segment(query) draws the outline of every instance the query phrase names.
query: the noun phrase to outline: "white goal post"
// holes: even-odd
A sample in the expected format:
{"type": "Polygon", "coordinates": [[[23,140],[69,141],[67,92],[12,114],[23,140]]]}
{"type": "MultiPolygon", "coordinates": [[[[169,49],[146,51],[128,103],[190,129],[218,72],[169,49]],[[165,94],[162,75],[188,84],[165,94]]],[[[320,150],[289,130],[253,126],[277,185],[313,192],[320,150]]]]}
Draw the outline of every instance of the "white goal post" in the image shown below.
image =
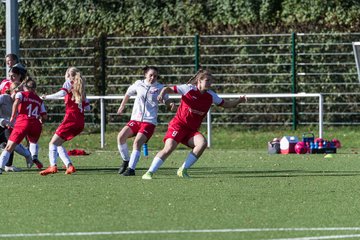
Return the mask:
{"type": "MultiPolygon", "coordinates": [[[[226,99],[235,99],[241,96],[246,95],[247,99],[256,98],[294,98],[313,97],[318,98],[319,132],[319,137],[322,138],[323,136],[323,98],[322,94],[316,93],[298,93],[296,94],[219,94],[220,97],[226,99]]],[[[88,96],[87,98],[90,100],[100,100],[101,128],[101,148],[104,148],[105,144],[105,123],[106,125],[105,118],[105,100],[114,100],[118,99],[120,100],[124,98],[124,96],[88,96]]],[[[211,108],[207,115],[207,133],[208,147],[212,146],[211,145],[211,136],[212,138],[211,131],[211,108]]],[[[180,99],[182,97],[179,95],[170,95],[170,98],[176,99],[180,99]]]]}

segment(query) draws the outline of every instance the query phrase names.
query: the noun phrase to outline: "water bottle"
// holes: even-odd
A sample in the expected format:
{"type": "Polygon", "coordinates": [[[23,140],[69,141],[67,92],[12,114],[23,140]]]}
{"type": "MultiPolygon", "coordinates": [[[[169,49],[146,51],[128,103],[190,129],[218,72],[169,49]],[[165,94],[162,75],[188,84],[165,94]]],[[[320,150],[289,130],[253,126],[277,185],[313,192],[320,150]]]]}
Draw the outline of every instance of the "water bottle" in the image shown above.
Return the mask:
{"type": "Polygon", "coordinates": [[[148,147],[147,143],[144,143],[143,146],[143,155],[146,157],[148,157],[148,147]]]}

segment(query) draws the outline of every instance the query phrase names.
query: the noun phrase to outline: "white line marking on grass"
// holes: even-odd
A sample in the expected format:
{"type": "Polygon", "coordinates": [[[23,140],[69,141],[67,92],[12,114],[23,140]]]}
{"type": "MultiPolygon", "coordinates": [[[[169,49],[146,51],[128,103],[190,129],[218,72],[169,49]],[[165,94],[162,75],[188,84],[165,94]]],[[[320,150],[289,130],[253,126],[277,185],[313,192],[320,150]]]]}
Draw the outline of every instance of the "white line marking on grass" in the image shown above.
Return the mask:
{"type": "Polygon", "coordinates": [[[290,238],[272,239],[266,239],[269,240],[318,240],[335,239],[340,239],[351,238],[355,238],[360,237],[360,234],[353,234],[351,235],[340,235],[322,236],[310,237],[290,238]]]}
{"type": "MultiPolygon", "coordinates": [[[[233,229],[214,229],[192,230],[158,230],[120,231],[98,232],[70,232],[48,233],[31,233],[9,234],[0,234],[0,238],[32,237],[49,237],[72,236],[83,236],[106,235],[125,235],[148,234],[165,234],[188,233],[224,233],[247,232],[253,232],[286,231],[290,232],[293,231],[360,231],[360,227],[333,227],[331,228],[255,228],[233,229]]],[[[303,240],[326,239],[334,239],[347,238],[360,237],[360,233],[356,235],[343,235],[315,237],[295,238],[269,239],[267,240],[303,240]]]]}

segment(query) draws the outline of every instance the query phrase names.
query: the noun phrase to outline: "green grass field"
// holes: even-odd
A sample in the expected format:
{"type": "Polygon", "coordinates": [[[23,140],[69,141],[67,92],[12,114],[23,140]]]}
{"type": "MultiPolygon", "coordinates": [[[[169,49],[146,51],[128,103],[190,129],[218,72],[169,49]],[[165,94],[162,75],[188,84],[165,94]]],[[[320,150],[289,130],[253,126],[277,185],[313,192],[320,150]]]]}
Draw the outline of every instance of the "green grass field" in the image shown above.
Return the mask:
{"type": "MultiPolygon", "coordinates": [[[[150,164],[153,156],[161,146],[162,130],[158,130],[149,144],[150,152],[150,159],[141,158],[135,177],[124,177],[117,174],[120,159],[116,150],[116,131],[108,132],[106,136],[106,149],[100,149],[100,137],[98,133],[92,134],[85,133],[65,146],[69,149],[78,148],[85,149],[91,155],[72,158],[78,172],[70,176],[64,174],[64,170],[57,174],[48,176],[40,176],[37,170],[32,169],[17,173],[4,173],[0,176],[1,196],[0,238],[15,239],[171,239],[244,239],[248,240],[267,239],[360,239],[360,197],[360,160],[358,156],[360,131],[356,128],[331,128],[323,134],[325,138],[338,137],[344,146],[330,159],[321,154],[289,155],[268,155],[267,150],[267,141],[282,135],[296,135],[300,137],[304,130],[251,130],[231,128],[213,129],[213,147],[205,151],[202,157],[189,172],[191,179],[181,179],[176,176],[176,171],[189,151],[183,146],[174,153],[150,181],[141,180],[141,176],[150,164]]],[[[51,136],[46,130],[40,143],[41,158],[47,167],[47,144],[51,136]]],[[[23,159],[16,157],[15,165],[21,167],[26,166],[23,159]]]]}

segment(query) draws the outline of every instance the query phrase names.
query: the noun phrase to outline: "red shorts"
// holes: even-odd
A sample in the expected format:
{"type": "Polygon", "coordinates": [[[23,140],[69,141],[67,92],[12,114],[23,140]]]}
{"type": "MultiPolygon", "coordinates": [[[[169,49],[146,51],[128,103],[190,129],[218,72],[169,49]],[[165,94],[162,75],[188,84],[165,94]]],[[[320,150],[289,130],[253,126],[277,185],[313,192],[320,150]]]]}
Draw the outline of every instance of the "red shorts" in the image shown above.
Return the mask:
{"type": "Polygon", "coordinates": [[[132,131],[135,136],[138,132],[144,134],[147,138],[149,140],[153,134],[155,130],[156,126],[153,124],[146,122],[141,122],[132,120],[128,122],[127,125],[132,131]]]}
{"type": "Polygon", "coordinates": [[[66,141],[68,141],[70,140],[81,133],[83,131],[84,127],[84,120],[82,119],[77,119],[77,120],[66,116],[69,116],[67,115],[66,115],[63,121],[56,130],[55,132],[58,136],[66,141]]]}
{"type": "Polygon", "coordinates": [[[15,124],[14,128],[13,128],[9,137],[9,140],[18,144],[20,144],[22,140],[26,137],[28,138],[29,142],[33,143],[37,143],[42,131],[42,125],[40,121],[36,119],[28,121],[17,121],[15,124]]]}
{"type": "Polygon", "coordinates": [[[199,134],[201,134],[199,131],[190,129],[184,126],[176,121],[172,120],[169,124],[168,130],[167,131],[163,140],[164,142],[169,138],[174,139],[177,143],[181,143],[189,147],[188,142],[191,138],[199,134]]]}

